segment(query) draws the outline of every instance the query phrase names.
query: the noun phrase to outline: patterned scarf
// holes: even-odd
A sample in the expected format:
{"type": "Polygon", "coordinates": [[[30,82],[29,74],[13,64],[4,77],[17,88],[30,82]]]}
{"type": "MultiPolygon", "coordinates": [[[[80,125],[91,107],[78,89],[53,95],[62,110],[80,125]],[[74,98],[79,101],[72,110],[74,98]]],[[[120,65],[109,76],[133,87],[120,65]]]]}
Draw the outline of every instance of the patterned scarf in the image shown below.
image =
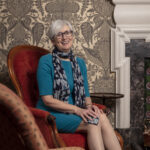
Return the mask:
{"type": "Polygon", "coordinates": [[[83,77],[82,77],[80,69],[76,60],[71,50],[69,53],[66,53],[59,51],[56,47],[53,51],[52,56],[53,56],[54,74],[53,92],[54,94],[53,93],[54,98],[61,100],[65,102],[68,102],[68,99],[71,93],[70,90],[67,80],[67,78],[64,70],[61,64],[60,58],[69,58],[71,62],[73,72],[74,84],[73,96],[75,100],[75,105],[84,108],[85,106],[85,93],[83,77]]]}

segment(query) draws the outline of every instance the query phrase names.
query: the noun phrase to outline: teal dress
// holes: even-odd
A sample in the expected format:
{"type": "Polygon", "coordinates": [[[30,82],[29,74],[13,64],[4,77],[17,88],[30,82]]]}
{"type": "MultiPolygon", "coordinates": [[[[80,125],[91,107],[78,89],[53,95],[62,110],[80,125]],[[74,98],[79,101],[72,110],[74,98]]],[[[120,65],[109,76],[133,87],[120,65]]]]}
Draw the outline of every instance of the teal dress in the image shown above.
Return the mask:
{"type": "MultiPolygon", "coordinates": [[[[37,72],[37,79],[39,90],[39,94],[40,96],[45,95],[53,95],[53,85],[54,73],[54,69],[52,61],[52,56],[51,54],[47,54],[47,55],[42,56],[39,61],[37,72]]],[[[49,107],[44,104],[41,98],[40,97],[35,108],[37,108],[48,111],[49,112],[54,116],[56,117],[56,125],[58,129],[59,133],[60,132],[74,133],[80,124],[82,120],[82,118],[81,117],[74,114],[65,113],[59,112],[49,107]]],[[[72,68],[71,63],[70,61],[61,60],[61,64],[65,71],[67,78],[68,83],[70,88],[71,93],[68,99],[68,103],[73,105],[75,104],[74,99],[72,94],[73,92],[73,87],[74,85],[72,68]]],[[[84,85],[86,97],[88,97],[90,96],[88,88],[87,73],[86,66],[84,60],[78,57],[77,58],[77,62],[80,68],[82,76],[83,76],[84,80],[84,85]]]]}

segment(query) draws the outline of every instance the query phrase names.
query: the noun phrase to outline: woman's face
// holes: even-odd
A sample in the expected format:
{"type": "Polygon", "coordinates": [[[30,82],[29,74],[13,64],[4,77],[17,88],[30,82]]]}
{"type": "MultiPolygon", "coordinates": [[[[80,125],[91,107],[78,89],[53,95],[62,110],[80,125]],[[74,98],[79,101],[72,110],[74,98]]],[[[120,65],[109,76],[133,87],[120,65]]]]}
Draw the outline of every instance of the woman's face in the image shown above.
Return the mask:
{"type": "Polygon", "coordinates": [[[60,31],[54,38],[54,40],[52,40],[53,45],[57,47],[60,51],[66,52],[70,51],[71,46],[72,48],[73,41],[73,37],[72,32],[68,26],[67,25],[63,27],[60,31]]]}

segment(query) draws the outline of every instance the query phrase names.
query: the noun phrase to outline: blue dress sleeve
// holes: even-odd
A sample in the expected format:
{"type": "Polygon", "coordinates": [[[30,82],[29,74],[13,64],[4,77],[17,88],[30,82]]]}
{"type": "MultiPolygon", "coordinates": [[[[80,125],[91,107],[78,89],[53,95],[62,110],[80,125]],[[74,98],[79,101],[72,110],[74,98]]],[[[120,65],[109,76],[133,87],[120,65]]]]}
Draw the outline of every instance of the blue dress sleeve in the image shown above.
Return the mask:
{"type": "Polygon", "coordinates": [[[84,60],[78,57],[77,56],[77,60],[79,64],[82,75],[84,80],[84,84],[85,92],[86,97],[90,97],[90,95],[88,85],[87,72],[87,68],[84,60]]]}
{"type": "Polygon", "coordinates": [[[39,94],[40,96],[45,95],[53,95],[53,85],[52,72],[53,68],[52,70],[53,65],[52,67],[51,55],[49,54],[42,56],[39,61],[37,71],[37,81],[39,90],[39,94]]]}

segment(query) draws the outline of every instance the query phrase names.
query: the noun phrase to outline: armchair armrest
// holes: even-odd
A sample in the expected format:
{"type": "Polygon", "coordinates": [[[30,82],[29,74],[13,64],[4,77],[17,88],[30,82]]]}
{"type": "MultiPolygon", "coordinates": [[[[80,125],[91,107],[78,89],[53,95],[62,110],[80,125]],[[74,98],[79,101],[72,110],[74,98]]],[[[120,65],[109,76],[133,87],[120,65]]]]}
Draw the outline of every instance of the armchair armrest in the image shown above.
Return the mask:
{"type": "Polygon", "coordinates": [[[46,111],[35,108],[31,107],[29,107],[30,110],[35,117],[44,118],[46,119],[47,117],[50,113],[46,111]]]}
{"type": "Polygon", "coordinates": [[[57,129],[55,120],[54,119],[55,117],[51,115],[49,115],[48,117],[47,115],[47,120],[48,122],[51,126],[51,128],[53,132],[53,138],[54,138],[56,142],[55,145],[58,147],[66,147],[66,145],[62,139],[60,137],[57,129]]]}
{"type": "Polygon", "coordinates": [[[64,147],[66,146],[64,142],[60,137],[57,129],[55,121],[55,117],[50,114],[49,112],[35,108],[31,107],[29,107],[29,108],[33,115],[35,119],[35,120],[39,127],[41,131],[42,132],[45,139],[46,140],[49,147],[64,147]]]}

